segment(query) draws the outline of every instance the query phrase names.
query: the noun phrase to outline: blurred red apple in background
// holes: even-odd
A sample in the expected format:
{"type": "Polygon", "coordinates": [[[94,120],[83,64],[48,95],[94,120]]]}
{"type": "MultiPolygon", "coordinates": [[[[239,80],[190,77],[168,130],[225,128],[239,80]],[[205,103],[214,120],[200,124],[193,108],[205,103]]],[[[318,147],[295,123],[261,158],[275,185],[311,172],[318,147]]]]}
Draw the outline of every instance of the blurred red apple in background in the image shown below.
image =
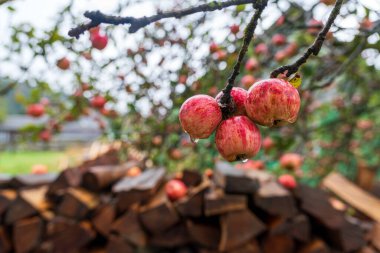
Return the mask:
{"type": "Polygon", "coordinates": [[[165,191],[168,198],[172,201],[176,201],[186,196],[188,190],[186,185],[180,180],[176,179],[171,179],[173,180],[168,181],[165,186],[165,191]]]}
{"type": "Polygon", "coordinates": [[[259,66],[259,62],[254,58],[249,58],[246,63],[245,65],[245,69],[248,71],[252,71],[257,70],[259,66]]]}
{"type": "Polygon", "coordinates": [[[45,108],[42,104],[36,103],[38,104],[32,104],[28,106],[26,110],[28,115],[32,116],[33,117],[38,117],[42,116],[45,112],[45,108]]]}
{"type": "Polygon", "coordinates": [[[284,45],[286,42],[286,36],[282,34],[276,34],[274,35],[273,35],[272,39],[272,43],[275,45],[279,46],[280,45],[284,45]]]}
{"type": "Polygon", "coordinates": [[[90,103],[92,107],[100,109],[103,108],[107,101],[106,100],[103,96],[99,95],[94,96],[91,100],[90,103]]]}
{"type": "Polygon", "coordinates": [[[287,154],[283,154],[280,158],[280,166],[285,169],[294,170],[299,170],[301,167],[303,163],[303,157],[300,155],[296,153],[285,153],[287,154]]]}
{"type": "Polygon", "coordinates": [[[34,164],[31,169],[31,173],[34,174],[44,174],[48,173],[48,167],[46,165],[42,164],[34,164]]]}
{"type": "Polygon", "coordinates": [[[70,59],[69,61],[66,57],[62,57],[64,58],[59,59],[56,64],[58,68],[63,69],[61,70],[66,70],[70,68],[70,59]]]}
{"type": "Polygon", "coordinates": [[[295,179],[292,175],[287,174],[283,174],[285,175],[281,175],[278,179],[278,182],[283,186],[288,189],[295,189],[297,185],[297,183],[295,179]]]}
{"type": "Polygon", "coordinates": [[[243,86],[244,87],[248,89],[249,88],[253,85],[256,80],[254,76],[250,75],[246,75],[241,78],[241,83],[243,86]]]}

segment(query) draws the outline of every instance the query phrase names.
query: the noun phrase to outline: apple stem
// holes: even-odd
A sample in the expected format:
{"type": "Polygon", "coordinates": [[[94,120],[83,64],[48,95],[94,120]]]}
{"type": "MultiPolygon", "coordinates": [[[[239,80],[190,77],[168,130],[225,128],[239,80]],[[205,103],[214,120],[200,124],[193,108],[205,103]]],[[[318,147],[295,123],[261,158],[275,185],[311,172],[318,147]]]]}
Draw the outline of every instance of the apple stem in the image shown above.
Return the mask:
{"type": "Polygon", "coordinates": [[[252,4],[256,11],[245,29],[243,41],[243,44],[239,52],[237,60],[233,68],[233,71],[229,77],[227,83],[226,87],[222,90],[223,94],[220,100],[220,106],[222,110],[223,116],[224,118],[228,118],[235,110],[235,104],[231,95],[231,91],[234,85],[236,77],[239,75],[240,71],[241,64],[247,51],[248,51],[248,47],[252,39],[260,17],[263,11],[267,5],[267,0],[258,0],[252,4]]]}
{"type": "MultiPolygon", "coordinates": [[[[146,26],[150,24],[166,18],[180,18],[189,15],[201,12],[209,12],[226,8],[232,6],[247,4],[254,2],[255,0],[231,0],[230,1],[220,2],[214,1],[209,3],[203,4],[197,6],[186,8],[182,10],[165,12],[158,12],[157,14],[150,16],[146,16],[139,18],[129,17],[131,16],[124,17],[118,16],[106,15],[99,11],[86,11],[83,15],[91,20],[91,21],[87,23],[79,25],[76,27],[71,29],[68,33],[69,36],[77,38],[86,31],[101,24],[101,23],[108,24],[118,25],[123,24],[130,24],[129,32],[133,33],[146,26]]],[[[262,0],[256,0],[258,3],[262,0]]]]}
{"type": "Polygon", "coordinates": [[[293,74],[297,72],[301,65],[307,62],[308,58],[312,55],[317,56],[326,38],[328,32],[335,20],[339,13],[344,0],[337,0],[333,9],[326,23],[311,46],[306,50],[304,54],[291,65],[285,65],[278,68],[271,72],[271,78],[275,78],[279,75],[287,71],[286,76],[288,77],[293,74]]]}

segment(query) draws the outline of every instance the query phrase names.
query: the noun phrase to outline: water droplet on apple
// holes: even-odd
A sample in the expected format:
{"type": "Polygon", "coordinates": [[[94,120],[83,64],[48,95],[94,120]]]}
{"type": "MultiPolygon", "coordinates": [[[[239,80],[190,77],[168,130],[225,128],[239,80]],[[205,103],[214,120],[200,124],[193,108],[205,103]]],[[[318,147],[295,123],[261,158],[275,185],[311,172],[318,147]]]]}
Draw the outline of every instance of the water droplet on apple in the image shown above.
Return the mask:
{"type": "Polygon", "coordinates": [[[193,138],[190,136],[192,142],[196,144],[197,143],[199,142],[199,138],[193,138]]]}
{"type": "Polygon", "coordinates": [[[249,159],[248,158],[244,158],[240,160],[242,161],[241,162],[245,163],[248,162],[249,159]]]}

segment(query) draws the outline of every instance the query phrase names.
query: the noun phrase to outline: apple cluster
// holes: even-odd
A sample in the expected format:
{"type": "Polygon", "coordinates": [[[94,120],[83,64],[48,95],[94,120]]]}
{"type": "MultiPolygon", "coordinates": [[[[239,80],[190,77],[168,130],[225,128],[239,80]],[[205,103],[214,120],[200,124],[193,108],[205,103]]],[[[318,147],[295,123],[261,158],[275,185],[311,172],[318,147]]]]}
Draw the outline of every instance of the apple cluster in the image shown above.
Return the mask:
{"type": "Polygon", "coordinates": [[[234,102],[235,106],[234,112],[227,117],[222,113],[221,106],[223,106],[220,99],[225,95],[222,91],[214,98],[207,95],[196,95],[186,100],[180,108],[179,117],[180,122],[184,131],[188,133],[193,141],[197,142],[197,140],[207,138],[216,130],[215,140],[216,146],[220,154],[228,161],[246,160],[254,156],[259,152],[261,145],[261,136],[260,131],[256,124],[268,127],[276,127],[285,125],[296,121],[300,107],[300,97],[297,89],[284,79],[274,78],[259,81],[253,84],[248,91],[239,87],[234,87],[231,91],[231,98],[234,102]]]}

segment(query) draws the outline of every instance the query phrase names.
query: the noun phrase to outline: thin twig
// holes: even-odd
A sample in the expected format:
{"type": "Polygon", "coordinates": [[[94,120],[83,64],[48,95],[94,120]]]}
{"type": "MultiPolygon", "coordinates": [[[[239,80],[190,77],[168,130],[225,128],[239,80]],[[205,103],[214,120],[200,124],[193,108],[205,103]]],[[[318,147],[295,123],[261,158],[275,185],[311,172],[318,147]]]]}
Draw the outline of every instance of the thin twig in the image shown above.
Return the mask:
{"type": "Polygon", "coordinates": [[[181,18],[181,17],[201,12],[208,12],[212,11],[219,10],[232,6],[248,4],[256,1],[254,0],[229,0],[231,1],[220,2],[214,1],[210,3],[204,4],[198,6],[192,7],[187,8],[182,10],[166,12],[157,13],[156,15],[149,16],[145,16],[140,18],[136,18],[128,16],[126,17],[106,15],[99,11],[84,12],[84,16],[90,19],[91,21],[73,28],[68,32],[69,36],[78,38],[82,34],[86,31],[101,24],[101,23],[108,24],[118,25],[123,24],[130,24],[129,32],[133,33],[146,26],[154,22],[167,18],[181,18]]]}
{"type": "Polygon", "coordinates": [[[294,63],[290,65],[288,65],[282,66],[276,69],[271,73],[271,77],[273,78],[287,71],[286,75],[289,77],[291,75],[297,72],[299,68],[302,64],[306,63],[308,59],[312,54],[316,56],[319,52],[320,51],[325,39],[328,32],[330,28],[334,22],[340,11],[340,9],[344,0],[337,0],[333,9],[329,17],[327,22],[323,28],[318,35],[314,42],[298,60],[294,63]]]}
{"type": "Polygon", "coordinates": [[[245,30],[245,35],[243,40],[243,44],[239,52],[238,58],[233,68],[233,71],[229,77],[227,83],[226,87],[222,90],[223,94],[219,102],[219,104],[222,110],[223,114],[225,118],[234,112],[235,108],[234,102],[230,94],[235,82],[236,77],[240,74],[240,67],[246,53],[247,53],[249,44],[251,42],[260,17],[267,4],[267,0],[259,0],[254,3],[255,13],[248,24],[245,30]]]}

